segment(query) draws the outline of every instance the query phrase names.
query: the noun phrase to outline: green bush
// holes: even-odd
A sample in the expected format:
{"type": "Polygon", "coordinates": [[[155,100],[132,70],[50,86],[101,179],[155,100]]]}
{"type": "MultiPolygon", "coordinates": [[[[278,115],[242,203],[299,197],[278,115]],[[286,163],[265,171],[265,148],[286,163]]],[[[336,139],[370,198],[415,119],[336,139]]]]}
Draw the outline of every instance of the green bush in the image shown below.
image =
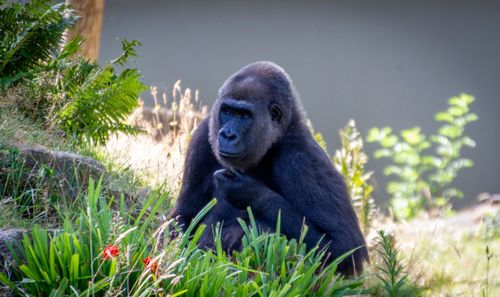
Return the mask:
{"type": "Polygon", "coordinates": [[[377,142],[382,148],[374,152],[375,158],[390,158],[393,164],[385,167],[384,174],[394,176],[395,180],[390,181],[387,186],[388,193],[392,195],[391,200],[392,209],[395,215],[400,218],[413,218],[425,209],[430,210],[433,215],[451,213],[451,200],[455,198],[462,198],[463,194],[458,188],[451,186],[461,169],[474,166],[472,161],[461,157],[461,151],[464,146],[475,147],[474,141],[464,134],[465,127],[471,122],[477,120],[477,115],[471,112],[469,108],[475,97],[465,94],[448,99],[449,108],[435,115],[435,120],[444,123],[435,134],[427,138],[418,127],[400,131],[400,137],[392,133],[392,129],[388,127],[378,128],[373,128],[368,132],[367,142],[377,142]],[[428,150],[432,147],[436,150],[434,154],[429,154],[428,150]]]}
{"type": "Polygon", "coordinates": [[[63,32],[75,24],[75,20],[74,16],[70,11],[67,5],[63,4],[51,5],[54,1],[44,0],[39,0],[29,1],[23,4],[12,1],[0,0],[0,32],[2,32],[0,46],[0,86],[4,89],[24,78],[31,78],[44,67],[45,63],[51,60],[54,52],[58,50],[63,32]]]}
{"type": "Polygon", "coordinates": [[[140,75],[137,69],[124,69],[121,73],[117,73],[116,66],[124,66],[129,58],[136,55],[134,47],[140,44],[136,41],[122,41],[123,52],[121,56],[103,66],[88,61],[81,57],[74,59],[69,58],[78,50],[79,40],[72,40],[63,50],[50,68],[55,68],[57,77],[61,77],[56,86],[58,92],[64,93],[64,106],[58,109],[57,116],[58,122],[65,132],[84,142],[91,143],[104,144],[111,134],[118,132],[133,133],[138,131],[125,122],[127,118],[139,105],[138,100],[140,93],[147,89],[145,85],[139,81],[140,75]]]}
{"type": "Polygon", "coordinates": [[[139,81],[140,75],[138,70],[124,67],[130,58],[136,56],[135,47],[139,45],[138,41],[122,41],[123,53],[116,59],[102,66],[77,55],[82,41],[76,37],[61,48],[64,30],[74,26],[76,17],[73,11],[64,4],[51,5],[53,1],[41,0],[23,4],[0,0],[0,29],[5,32],[0,49],[0,75],[3,91],[16,94],[13,104],[31,118],[43,122],[47,126],[58,125],[68,136],[73,137],[80,142],[93,145],[105,143],[111,134],[118,132],[131,133],[138,132],[133,127],[125,123],[126,119],[138,105],[138,96],[148,88],[139,81]],[[16,93],[8,88],[16,86],[16,93]],[[117,72],[117,66],[124,70],[117,72]]]}

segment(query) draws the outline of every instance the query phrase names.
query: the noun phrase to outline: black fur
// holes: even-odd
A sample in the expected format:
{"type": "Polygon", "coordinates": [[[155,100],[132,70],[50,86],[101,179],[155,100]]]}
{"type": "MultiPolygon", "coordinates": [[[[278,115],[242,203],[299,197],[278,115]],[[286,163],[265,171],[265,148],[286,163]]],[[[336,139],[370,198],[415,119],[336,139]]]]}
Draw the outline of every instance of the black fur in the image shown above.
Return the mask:
{"type": "Polygon", "coordinates": [[[299,238],[303,221],[309,228],[305,241],[310,248],[322,239],[320,245],[327,246],[331,260],[352,249],[359,248],[352,256],[341,263],[338,270],[345,275],[352,275],[362,271],[363,262],[368,259],[367,249],[341,175],[336,171],[328,157],[315,141],[305,125],[302,108],[290,78],[279,66],[269,62],[258,62],[245,67],[229,78],[220,89],[218,98],[209,117],[195,131],[187,154],[181,192],[172,214],[185,229],[194,217],[214,196],[219,201],[202,222],[209,226],[199,243],[205,247],[212,247],[211,225],[223,221],[223,247],[227,250],[240,249],[243,232],[235,218],[248,219],[245,208],[250,205],[259,226],[270,231],[275,229],[279,209],[281,211],[281,232],[289,238],[299,238]],[[239,103],[250,107],[250,118],[240,115],[239,103]],[[238,157],[228,158],[220,151],[229,151],[238,157]]]}

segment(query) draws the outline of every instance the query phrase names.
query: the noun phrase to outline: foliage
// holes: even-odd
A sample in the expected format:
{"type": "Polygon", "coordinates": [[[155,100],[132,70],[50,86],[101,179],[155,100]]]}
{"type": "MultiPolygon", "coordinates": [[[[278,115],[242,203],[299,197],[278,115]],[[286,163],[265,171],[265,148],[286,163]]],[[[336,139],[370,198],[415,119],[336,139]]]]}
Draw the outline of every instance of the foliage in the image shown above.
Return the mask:
{"type": "Polygon", "coordinates": [[[137,98],[147,87],[139,81],[140,75],[137,69],[126,68],[119,72],[117,66],[123,68],[130,58],[136,56],[135,47],[139,45],[138,41],[122,41],[123,53],[117,58],[102,66],[77,55],[82,42],[78,36],[61,48],[64,31],[74,25],[75,15],[65,4],[50,5],[54,1],[40,0],[31,3],[21,4],[5,1],[0,2],[2,6],[1,25],[6,32],[0,53],[2,58],[0,73],[3,88],[6,89],[15,82],[20,82],[22,78],[30,78],[15,85],[22,93],[14,104],[32,118],[43,121],[48,126],[56,125],[64,130],[68,136],[72,136],[80,142],[93,145],[105,143],[110,135],[119,131],[130,134],[137,132],[133,127],[125,123],[126,119],[138,105],[137,98]]]}
{"type": "Polygon", "coordinates": [[[388,297],[392,297],[413,296],[417,296],[417,290],[409,283],[409,275],[405,267],[402,263],[402,259],[399,250],[396,246],[395,240],[393,236],[383,231],[379,231],[378,234],[377,253],[381,260],[377,267],[378,272],[377,277],[381,282],[384,290],[388,297]]]}
{"type": "Polygon", "coordinates": [[[344,280],[335,273],[339,262],[351,253],[346,254],[324,267],[321,261],[326,255],[316,247],[308,252],[303,241],[307,228],[299,240],[288,240],[279,233],[280,225],[276,234],[266,234],[259,231],[251,213],[250,225],[240,221],[245,232],[242,251],[229,256],[221,248],[220,228],[215,229],[215,249],[206,251],[198,249],[197,242],[206,227],[194,228],[215,203],[215,199],[201,211],[181,238],[165,243],[160,249],[158,235],[169,229],[168,222],[155,231],[151,226],[157,226],[158,211],[165,202],[165,195],[151,196],[137,215],[131,215],[122,198],[116,211],[112,210],[111,203],[106,203],[101,194],[101,181],[96,185],[91,181],[86,200],[87,205],[81,212],[74,226],[66,219],[63,230],[51,232],[36,226],[23,240],[20,253],[11,248],[17,265],[13,267],[11,277],[0,273],[0,282],[10,287],[19,296],[60,296],[64,295],[85,296],[106,296],[110,295],[139,296],[164,295],[203,296],[342,296],[361,292],[362,280],[344,280]]]}
{"type": "Polygon", "coordinates": [[[474,141],[463,133],[466,125],[478,119],[477,115],[469,111],[469,106],[475,100],[472,96],[465,94],[448,99],[449,108],[435,115],[435,120],[444,123],[435,134],[427,138],[418,127],[400,131],[400,137],[392,133],[392,129],[388,127],[379,128],[375,127],[370,130],[367,138],[367,142],[377,142],[382,148],[375,151],[374,156],[378,158],[384,157],[391,158],[393,164],[386,167],[384,171],[385,175],[395,176],[396,180],[389,182],[387,186],[388,193],[392,195],[391,203],[394,214],[400,218],[413,218],[426,208],[436,213],[447,213],[451,211],[451,205],[450,201],[454,198],[463,198],[463,193],[458,189],[451,186],[461,168],[473,167],[473,161],[461,157],[461,151],[464,146],[475,147],[474,141]],[[434,145],[435,153],[429,155],[427,151],[434,145]]]}
{"type": "Polygon", "coordinates": [[[356,127],[354,120],[350,120],[346,126],[339,131],[342,148],[336,151],[333,161],[336,168],[344,177],[356,212],[360,221],[363,232],[367,234],[369,230],[375,209],[374,201],[371,195],[373,188],[368,182],[373,172],[365,172],[365,165],[369,159],[363,151],[363,141],[361,136],[356,127]]]}
{"type": "Polygon", "coordinates": [[[108,139],[110,135],[119,131],[130,134],[137,132],[133,127],[125,123],[126,119],[139,105],[137,100],[141,92],[146,90],[146,86],[139,81],[140,75],[137,69],[125,69],[120,73],[116,73],[116,66],[124,66],[128,59],[136,55],[134,47],[140,44],[136,41],[123,40],[122,45],[123,55],[103,66],[88,61],[81,57],[74,59],[67,59],[79,50],[79,40],[74,40],[67,44],[59,56],[51,66],[56,69],[57,76],[61,77],[57,84],[56,88],[65,95],[65,105],[61,107],[57,114],[58,120],[64,131],[87,143],[104,144],[108,139]]]}
{"type": "Polygon", "coordinates": [[[6,275],[0,274],[0,281],[11,288],[18,294],[22,296],[54,296],[51,294],[84,296],[91,295],[102,296],[106,290],[119,286],[126,291],[130,290],[129,284],[134,284],[143,271],[141,261],[146,255],[147,244],[152,240],[146,236],[150,233],[150,228],[167,196],[158,194],[150,196],[140,213],[133,217],[125,209],[125,203],[123,197],[119,204],[119,211],[113,212],[101,195],[101,181],[95,185],[91,180],[87,196],[87,207],[81,211],[75,227],[71,224],[69,219],[65,220],[64,228],[49,235],[47,231],[38,227],[32,229],[29,236],[25,234],[19,254],[14,248],[10,249],[16,260],[16,268],[12,270],[13,275],[10,280],[6,275]],[[103,250],[110,242],[121,247],[119,256],[112,258],[103,257],[103,250]],[[123,265],[127,266],[124,274],[121,270],[123,265]]]}
{"type": "Polygon", "coordinates": [[[52,1],[46,0],[40,0],[28,1],[24,4],[13,1],[0,0],[0,30],[2,34],[0,45],[0,77],[1,81],[0,86],[4,89],[13,83],[17,82],[23,78],[29,78],[34,76],[52,57],[53,53],[57,50],[61,40],[61,36],[65,30],[74,25],[75,19],[68,6],[64,4],[51,5],[52,1]]]}

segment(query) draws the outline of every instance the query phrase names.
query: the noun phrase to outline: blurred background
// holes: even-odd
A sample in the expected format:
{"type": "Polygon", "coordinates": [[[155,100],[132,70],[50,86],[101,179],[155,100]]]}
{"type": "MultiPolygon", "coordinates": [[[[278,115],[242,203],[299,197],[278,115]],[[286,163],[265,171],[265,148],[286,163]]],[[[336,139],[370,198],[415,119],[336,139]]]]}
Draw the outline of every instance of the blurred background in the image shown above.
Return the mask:
{"type": "MultiPolygon", "coordinates": [[[[330,153],[339,148],[338,130],[346,125],[349,119],[354,119],[363,135],[373,126],[392,126],[396,131],[419,125],[427,136],[435,131],[438,125],[433,118],[434,113],[447,108],[447,99],[464,92],[474,95],[477,99],[471,108],[480,118],[465,130],[476,141],[477,147],[473,149],[464,148],[463,155],[475,161],[475,167],[460,172],[456,183],[465,193],[465,199],[454,203],[460,206],[472,205],[480,192],[500,193],[500,2],[455,0],[445,1],[362,1],[358,0],[332,1],[247,1],[141,0],[106,0],[103,14],[99,61],[108,61],[121,53],[118,38],[136,39],[142,42],[135,65],[143,74],[145,83],[169,94],[175,81],[181,80],[184,87],[199,90],[202,102],[210,106],[216,97],[218,89],[226,78],[248,63],[261,60],[270,60],[282,66],[292,77],[300,94],[306,111],[316,130],[324,135],[330,153]]],[[[386,201],[385,182],[382,172],[386,160],[376,160],[371,156],[367,168],[376,172],[376,189],[374,195],[378,203],[386,201]]],[[[370,157],[377,146],[369,142],[365,147],[370,157]]],[[[146,104],[153,106],[151,95],[144,93],[146,104]]]]}

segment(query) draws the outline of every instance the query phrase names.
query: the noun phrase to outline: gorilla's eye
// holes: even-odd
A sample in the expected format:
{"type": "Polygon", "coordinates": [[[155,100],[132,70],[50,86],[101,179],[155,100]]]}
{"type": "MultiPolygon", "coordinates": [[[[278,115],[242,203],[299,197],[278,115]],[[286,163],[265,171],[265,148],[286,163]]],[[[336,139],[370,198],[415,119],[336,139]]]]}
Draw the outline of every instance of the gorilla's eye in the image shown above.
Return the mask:
{"type": "Polygon", "coordinates": [[[271,119],[274,121],[278,122],[280,121],[282,116],[282,112],[278,105],[272,105],[270,109],[271,119]]]}
{"type": "Polygon", "coordinates": [[[243,111],[237,111],[237,116],[242,119],[249,119],[251,116],[250,112],[248,111],[241,110],[243,111]]]}

